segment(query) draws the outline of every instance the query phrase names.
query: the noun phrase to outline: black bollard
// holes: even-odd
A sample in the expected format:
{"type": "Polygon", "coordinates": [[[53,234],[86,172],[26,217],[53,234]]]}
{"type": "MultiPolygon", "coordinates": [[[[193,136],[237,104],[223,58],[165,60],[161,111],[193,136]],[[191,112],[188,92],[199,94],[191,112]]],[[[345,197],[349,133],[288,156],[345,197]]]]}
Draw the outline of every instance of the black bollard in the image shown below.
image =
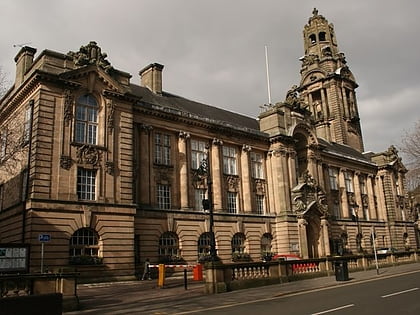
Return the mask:
{"type": "Polygon", "coordinates": [[[186,291],[187,289],[187,269],[184,269],[184,287],[186,291]]]}

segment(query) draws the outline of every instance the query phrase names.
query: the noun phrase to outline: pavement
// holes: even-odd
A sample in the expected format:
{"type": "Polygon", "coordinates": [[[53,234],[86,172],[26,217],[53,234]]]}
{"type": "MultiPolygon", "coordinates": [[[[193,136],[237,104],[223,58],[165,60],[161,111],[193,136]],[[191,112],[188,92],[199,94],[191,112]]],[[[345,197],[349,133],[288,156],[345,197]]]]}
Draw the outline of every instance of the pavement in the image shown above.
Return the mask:
{"type": "Polygon", "coordinates": [[[285,295],[346,285],[366,281],[373,281],[379,278],[390,277],[409,273],[420,272],[420,263],[412,263],[389,267],[381,267],[378,274],[376,269],[364,271],[350,272],[348,281],[337,281],[335,275],[331,276],[296,281],[212,295],[204,294],[204,283],[190,280],[188,282],[185,290],[183,278],[166,279],[164,288],[158,288],[156,280],[121,282],[78,285],[78,292],[80,307],[80,311],[65,312],[64,315],[81,314],[176,314],[205,314],[206,310],[225,307],[232,304],[266,299],[285,295]]]}

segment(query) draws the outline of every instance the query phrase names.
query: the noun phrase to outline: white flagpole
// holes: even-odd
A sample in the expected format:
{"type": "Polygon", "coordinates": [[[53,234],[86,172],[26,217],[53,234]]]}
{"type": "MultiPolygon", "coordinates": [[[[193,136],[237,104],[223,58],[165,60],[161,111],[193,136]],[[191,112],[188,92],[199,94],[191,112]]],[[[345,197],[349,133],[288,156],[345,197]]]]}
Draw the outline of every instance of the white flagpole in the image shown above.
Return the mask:
{"type": "Polygon", "coordinates": [[[271,105],[271,91],[270,84],[269,71],[268,54],[268,49],[266,45],[265,47],[265,51],[266,69],[267,84],[268,98],[268,105],[271,105]]]}

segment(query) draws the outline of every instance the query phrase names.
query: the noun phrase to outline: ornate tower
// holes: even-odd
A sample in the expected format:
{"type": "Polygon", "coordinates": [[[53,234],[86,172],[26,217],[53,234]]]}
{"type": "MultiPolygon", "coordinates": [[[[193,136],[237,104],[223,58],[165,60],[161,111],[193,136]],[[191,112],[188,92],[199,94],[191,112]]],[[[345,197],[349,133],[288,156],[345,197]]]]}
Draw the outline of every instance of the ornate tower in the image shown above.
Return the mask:
{"type": "Polygon", "coordinates": [[[314,9],[313,15],[305,26],[303,31],[305,55],[299,59],[302,63],[301,70],[301,81],[298,90],[313,115],[317,136],[333,142],[348,145],[361,152],[364,151],[355,91],[358,85],[346,62],[344,54],[338,50],[333,24],[329,24],[327,20],[314,9]]]}

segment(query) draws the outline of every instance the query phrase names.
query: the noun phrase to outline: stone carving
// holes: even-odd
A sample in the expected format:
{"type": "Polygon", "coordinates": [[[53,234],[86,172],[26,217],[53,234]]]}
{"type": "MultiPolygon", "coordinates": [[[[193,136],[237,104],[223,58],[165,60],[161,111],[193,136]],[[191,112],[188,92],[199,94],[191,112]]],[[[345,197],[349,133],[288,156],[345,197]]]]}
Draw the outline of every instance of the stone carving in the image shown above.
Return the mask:
{"type": "Polygon", "coordinates": [[[111,161],[107,161],[105,164],[106,172],[110,175],[114,175],[115,167],[115,166],[114,162],[111,161]]]}
{"type": "Polygon", "coordinates": [[[212,142],[214,146],[215,145],[221,145],[219,146],[223,145],[223,141],[219,139],[215,138],[214,138],[212,142]]]}
{"type": "Polygon", "coordinates": [[[143,124],[138,125],[140,126],[140,131],[145,133],[149,133],[153,130],[153,126],[145,124],[141,123],[143,124]]]}
{"type": "Polygon", "coordinates": [[[256,179],[254,183],[255,183],[255,191],[257,195],[265,195],[265,181],[260,179],[256,179]]]}
{"type": "Polygon", "coordinates": [[[226,182],[227,190],[230,192],[238,192],[239,188],[239,178],[236,176],[232,176],[230,175],[226,177],[226,182]]]}
{"type": "Polygon", "coordinates": [[[69,170],[71,167],[73,162],[70,156],[62,155],[60,157],[60,167],[64,169],[69,170]]]}
{"type": "Polygon", "coordinates": [[[106,60],[107,54],[101,52],[101,48],[97,44],[95,41],[91,41],[87,46],[81,46],[78,52],[74,52],[70,51],[67,56],[73,57],[76,66],[82,67],[83,66],[91,65],[95,64],[104,70],[105,72],[110,73],[113,69],[109,61],[106,60]]]}
{"type": "Polygon", "coordinates": [[[110,100],[110,101],[107,102],[107,124],[108,130],[111,134],[114,128],[114,118],[115,106],[114,102],[110,100]]]}
{"type": "Polygon", "coordinates": [[[71,92],[70,90],[65,90],[64,93],[64,120],[67,126],[69,125],[69,123],[73,117],[73,109],[74,97],[71,92]]]}
{"type": "Polygon", "coordinates": [[[319,62],[319,57],[315,54],[308,54],[310,55],[306,55],[300,58],[301,63],[302,61],[302,66],[308,66],[319,62]]]}
{"type": "Polygon", "coordinates": [[[244,144],[243,143],[242,150],[245,152],[250,152],[252,149],[250,145],[244,144]]]}
{"type": "Polygon", "coordinates": [[[94,166],[95,166],[99,163],[101,154],[97,148],[93,146],[89,145],[83,145],[77,149],[77,162],[83,164],[90,164],[94,166]]]}
{"type": "Polygon", "coordinates": [[[325,194],[321,187],[317,185],[315,179],[306,171],[299,179],[298,185],[292,189],[292,198],[293,202],[292,209],[295,214],[299,216],[307,215],[307,213],[311,208],[315,208],[318,212],[319,215],[325,217],[328,213],[328,207],[325,194]]]}
{"type": "Polygon", "coordinates": [[[286,99],[285,99],[284,103],[289,105],[293,108],[291,109],[294,110],[298,112],[305,111],[308,105],[304,103],[303,98],[299,95],[298,91],[298,87],[294,84],[289,90],[286,95],[286,99]]]}
{"type": "Polygon", "coordinates": [[[179,135],[178,133],[179,138],[181,138],[185,140],[189,138],[190,138],[190,133],[188,132],[183,131],[179,131],[179,135]]]}
{"type": "Polygon", "coordinates": [[[398,155],[398,150],[394,147],[396,146],[391,145],[385,153],[386,158],[388,162],[392,162],[396,160],[400,159],[398,155]]]}

